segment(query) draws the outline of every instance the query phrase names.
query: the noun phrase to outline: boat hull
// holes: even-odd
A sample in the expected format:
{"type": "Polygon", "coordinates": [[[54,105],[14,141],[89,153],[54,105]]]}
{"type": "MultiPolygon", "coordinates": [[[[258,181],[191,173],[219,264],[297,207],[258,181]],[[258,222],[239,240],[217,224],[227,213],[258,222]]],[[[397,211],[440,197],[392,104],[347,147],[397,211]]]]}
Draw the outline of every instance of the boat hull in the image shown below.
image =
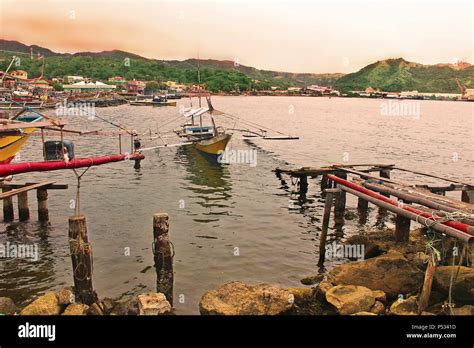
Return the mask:
{"type": "MultiPolygon", "coordinates": [[[[35,132],[36,128],[32,127],[26,127],[22,129],[22,135],[6,135],[0,136],[0,164],[7,164],[11,162],[27,141],[29,137],[29,133],[35,132]]],[[[28,123],[34,124],[34,121],[38,121],[42,118],[40,116],[33,121],[28,123]]]]}
{"type": "Polygon", "coordinates": [[[216,136],[209,139],[197,141],[194,145],[194,147],[201,152],[208,155],[217,156],[221,154],[225,150],[227,145],[231,138],[231,134],[221,134],[216,136]]]}

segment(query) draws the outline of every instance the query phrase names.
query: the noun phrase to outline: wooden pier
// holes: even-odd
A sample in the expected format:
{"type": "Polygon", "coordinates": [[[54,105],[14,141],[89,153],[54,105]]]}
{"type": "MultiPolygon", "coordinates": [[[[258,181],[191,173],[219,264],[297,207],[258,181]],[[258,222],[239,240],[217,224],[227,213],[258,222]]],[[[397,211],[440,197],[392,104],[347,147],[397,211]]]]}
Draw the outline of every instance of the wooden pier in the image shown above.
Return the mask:
{"type": "Polygon", "coordinates": [[[369,202],[396,215],[395,224],[395,240],[400,243],[408,243],[411,224],[413,220],[442,234],[455,238],[471,246],[474,240],[474,185],[430,174],[397,167],[393,164],[384,165],[380,164],[354,164],[350,165],[334,165],[320,168],[306,167],[295,169],[282,169],[278,167],[275,171],[277,176],[287,175],[299,180],[300,195],[306,195],[308,188],[308,178],[315,179],[321,176],[320,185],[326,200],[323,215],[322,230],[320,244],[320,263],[324,263],[324,249],[326,242],[330,214],[333,204],[335,214],[344,215],[347,192],[359,198],[357,207],[360,213],[367,213],[369,202]],[[446,181],[451,184],[444,186],[432,186],[421,183],[412,185],[396,180],[391,177],[392,172],[397,171],[409,172],[422,177],[428,177],[446,181]],[[447,191],[461,191],[460,201],[446,196],[447,191]]]}
{"type": "Polygon", "coordinates": [[[47,181],[39,183],[27,183],[5,182],[6,181],[0,183],[0,187],[2,191],[0,194],[0,198],[3,202],[3,217],[5,222],[9,222],[14,220],[14,212],[13,197],[18,196],[18,215],[20,221],[25,221],[30,219],[30,211],[28,201],[28,192],[34,190],[38,191],[37,192],[36,196],[38,204],[38,221],[49,221],[48,196],[48,190],[68,189],[68,184],[61,184],[54,181],[47,181]]]}

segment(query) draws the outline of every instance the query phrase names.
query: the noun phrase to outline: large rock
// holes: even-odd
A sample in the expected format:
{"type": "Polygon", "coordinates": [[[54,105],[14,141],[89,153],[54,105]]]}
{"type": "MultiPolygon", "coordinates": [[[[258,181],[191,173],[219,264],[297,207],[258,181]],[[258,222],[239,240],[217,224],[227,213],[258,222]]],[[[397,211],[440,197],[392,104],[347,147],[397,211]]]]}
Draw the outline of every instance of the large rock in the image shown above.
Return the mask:
{"type": "Polygon", "coordinates": [[[0,314],[3,315],[13,315],[17,312],[17,308],[15,304],[11,298],[5,297],[0,297],[0,314]]]}
{"type": "Polygon", "coordinates": [[[139,315],[165,315],[170,313],[172,309],[170,304],[163,293],[145,293],[147,294],[142,294],[138,296],[139,315]]]}
{"type": "Polygon", "coordinates": [[[466,305],[458,308],[453,308],[453,314],[456,315],[467,315],[471,316],[474,315],[474,306],[470,305],[466,305]]]}
{"type": "Polygon", "coordinates": [[[396,301],[391,305],[390,310],[391,314],[398,315],[417,315],[418,307],[417,300],[416,296],[410,296],[409,298],[405,299],[401,299],[396,301]]]}
{"type": "Polygon", "coordinates": [[[451,281],[451,276],[453,276],[452,296],[454,300],[466,304],[474,304],[474,269],[461,266],[440,266],[436,268],[433,281],[433,289],[441,292],[445,295],[448,294],[451,281]]]}
{"type": "Polygon", "coordinates": [[[24,308],[20,313],[20,315],[60,315],[61,308],[59,304],[57,295],[53,292],[49,292],[44,295],[40,297],[24,308]]]}
{"type": "Polygon", "coordinates": [[[249,285],[239,282],[232,282],[223,285],[217,289],[205,293],[202,297],[199,305],[200,313],[204,315],[276,315],[288,313],[292,308],[294,303],[294,296],[287,290],[274,287],[267,284],[249,285]]]}
{"type": "Polygon", "coordinates": [[[88,311],[89,307],[88,305],[84,304],[72,304],[68,305],[64,312],[63,311],[62,315],[86,315],[88,311]]]}
{"type": "Polygon", "coordinates": [[[136,297],[126,297],[117,302],[113,309],[111,313],[111,315],[138,315],[138,301],[136,297]]]}
{"type": "Polygon", "coordinates": [[[352,262],[338,266],[330,271],[327,278],[332,283],[336,285],[358,285],[366,287],[372,290],[381,290],[385,292],[388,298],[394,298],[401,294],[407,294],[415,292],[422,286],[424,277],[423,273],[400,254],[398,253],[391,253],[359,262],[352,262]]]}
{"type": "Polygon", "coordinates": [[[364,235],[355,235],[350,237],[346,240],[344,244],[347,245],[363,245],[364,247],[364,259],[367,259],[375,257],[380,255],[383,251],[380,246],[370,239],[368,236],[364,235]]]}
{"type": "Polygon", "coordinates": [[[59,291],[58,296],[59,304],[62,305],[68,305],[74,303],[75,303],[75,296],[72,287],[64,287],[59,291]]]}
{"type": "Polygon", "coordinates": [[[375,303],[375,297],[373,294],[372,290],[362,286],[350,285],[339,285],[332,288],[326,292],[326,300],[336,308],[341,315],[349,315],[361,312],[369,312],[375,303]]]}

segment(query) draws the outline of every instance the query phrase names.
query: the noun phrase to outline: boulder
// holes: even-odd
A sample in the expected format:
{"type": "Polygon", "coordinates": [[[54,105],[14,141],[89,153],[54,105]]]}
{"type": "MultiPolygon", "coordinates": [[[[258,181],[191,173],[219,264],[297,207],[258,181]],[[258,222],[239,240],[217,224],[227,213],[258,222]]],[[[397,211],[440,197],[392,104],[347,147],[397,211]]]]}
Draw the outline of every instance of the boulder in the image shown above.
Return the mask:
{"type": "Polygon", "coordinates": [[[72,287],[64,287],[59,291],[58,296],[58,300],[60,305],[68,305],[74,303],[75,303],[75,296],[72,287]]]}
{"type": "Polygon", "coordinates": [[[89,306],[85,304],[76,304],[74,303],[67,306],[67,307],[62,314],[63,315],[86,315],[89,309],[89,306]]]}
{"type": "Polygon", "coordinates": [[[3,315],[13,315],[17,312],[17,308],[15,304],[11,298],[5,297],[0,297],[0,314],[3,315]]]}
{"type": "Polygon", "coordinates": [[[464,305],[464,306],[457,308],[453,308],[453,314],[456,315],[463,315],[461,316],[467,315],[471,316],[474,315],[474,306],[470,305],[464,305]]]}
{"type": "Polygon", "coordinates": [[[92,303],[88,309],[87,312],[88,315],[93,315],[100,316],[104,315],[104,312],[100,305],[101,304],[96,303],[92,303]]]}
{"type": "Polygon", "coordinates": [[[294,302],[294,296],[288,290],[277,288],[267,284],[250,285],[240,282],[231,282],[221,286],[218,289],[209,291],[203,295],[199,304],[200,313],[204,315],[275,315],[286,314],[292,309],[294,302]]]}
{"type": "Polygon", "coordinates": [[[41,296],[23,309],[20,313],[20,315],[60,315],[61,308],[59,304],[57,295],[53,292],[49,292],[42,296],[41,296]]]}
{"type": "Polygon", "coordinates": [[[147,294],[142,294],[138,296],[139,315],[165,315],[170,313],[172,309],[170,304],[163,293],[145,293],[147,294]]]}
{"type": "Polygon", "coordinates": [[[423,285],[424,274],[420,270],[413,265],[399,253],[390,253],[388,254],[372,258],[364,261],[347,263],[336,267],[329,272],[327,277],[330,282],[336,285],[358,285],[366,287],[373,290],[381,290],[385,292],[388,298],[394,298],[401,294],[407,294],[415,292],[423,285]]]}
{"type": "Polygon", "coordinates": [[[346,240],[344,244],[347,245],[363,245],[364,247],[364,259],[367,259],[381,255],[383,251],[382,251],[381,247],[369,238],[368,236],[364,235],[355,235],[350,237],[346,240]]]}
{"type": "Polygon", "coordinates": [[[448,295],[452,274],[454,278],[452,289],[452,296],[455,301],[458,301],[464,304],[474,304],[474,269],[462,266],[440,266],[436,268],[433,280],[433,289],[439,291],[445,295],[448,295]]]}
{"type": "Polygon", "coordinates": [[[376,316],[377,314],[370,312],[360,312],[352,314],[354,316],[376,316]]]}
{"type": "Polygon", "coordinates": [[[379,301],[383,303],[384,305],[386,302],[386,296],[385,292],[384,292],[380,290],[374,290],[373,292],[374,298],[375,296],[376,301],[379,301]]]}
{"type": "Polygon", "coordinates": [[[332,288],[326,292],[326,300],[336,308],[340,314],[345,315],[354,314],[360,312],[369,312],[372,307],[375,303],[375,298],[372,291],[366,287],[353,285],[339,285],[332,288]]]}
{"type": "Polygon", "coordinates": [[[292,296],[293,294],[294,303],[301,306],[311,302],[314,300],[315,293],[315,289],[309,288],[289,288],[288,291],[289,291],[292,296]]]}
{"type": "Polygon", "coordinates": [[[135,297],[127,297],[123,299],[122,299],[116,303],[116,304],[113,308],[111,315],[138,315],[138,299],[135,297]]]}
{"type": "Polygon", "coordinates": [[[397,300],[391,305],[390,309],[390,313],[396,315],[417,315],[418,307],[417,300],[416,296],[410,296],[409,298],[405,299],[401,299],[397,300]]]}
{"type": "Polygon", "coordinates": [[[103,310],[105,314],[109,314],[113,311],[115,304],[114,300],[110,298],[106,297],[101,301],[103,310]]]}
{"type": "Polygon", "coordinates": [[[370,310],[370,312],[378,315],[386,313],[385,312],[385,306],[382,302],[378,301],[377,300],[370,310]]]}
{"type": "Polygon", "coordinates": [[[317,274],[319,275],[309,276],[302,279],[301,278],[301,283],[304,285],[313,285],[318,283],[322,281],[324,277],[324,274],[317,274]]]}

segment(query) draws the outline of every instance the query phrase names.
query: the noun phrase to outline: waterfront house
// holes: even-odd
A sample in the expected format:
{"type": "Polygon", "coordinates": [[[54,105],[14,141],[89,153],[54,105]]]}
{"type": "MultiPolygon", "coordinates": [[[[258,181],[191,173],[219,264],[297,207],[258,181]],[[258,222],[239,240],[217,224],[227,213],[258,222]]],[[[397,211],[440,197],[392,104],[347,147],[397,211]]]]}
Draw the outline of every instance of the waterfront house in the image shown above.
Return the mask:
{"type": "Polygon", "coordinates": [[[136,80],[135,79],[127,82],[127,87],[128,93],[134,93],[143,94],[146,86],[146,83],[142,81],[136,80]]]}
{"type": "Polygon", "coordinates": [[[112,91],[116,89],[116,85],[109,85],[99,81],[86,83],[85,81],[81,81],[73,84],[67,84],[63,85],[63,87],[64,91],[71,92],[105,92],[112,91]]]}

